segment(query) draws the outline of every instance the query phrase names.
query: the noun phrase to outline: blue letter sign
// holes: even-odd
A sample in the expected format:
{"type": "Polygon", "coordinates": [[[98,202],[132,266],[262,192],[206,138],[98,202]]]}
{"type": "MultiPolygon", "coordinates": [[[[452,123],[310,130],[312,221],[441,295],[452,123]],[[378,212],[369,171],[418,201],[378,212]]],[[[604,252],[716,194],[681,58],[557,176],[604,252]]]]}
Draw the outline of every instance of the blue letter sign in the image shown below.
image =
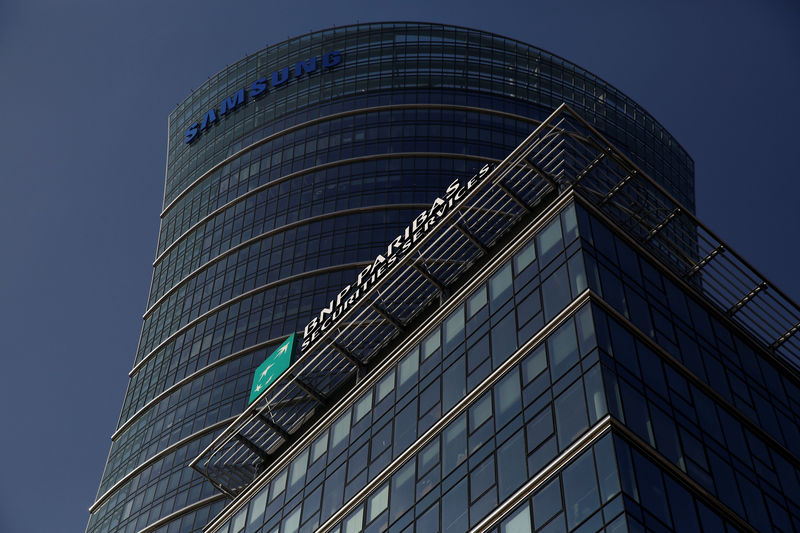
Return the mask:
{"type": "MultiPolygon", "coordinates": [[[[250,99],[254,100],[268,92],[268,85],[275,88],[285,85],[292,77],[296,79],[304,75],[309,75],[317,71],[318,58],[317,56],[304,60],[298,61],[293,64],[274,71],[269,77],[261,77],[252,82],[247,89],[241,88],[221,102],[217,113],[217,108],[213,108],[207,111],[200,122],[192,124],[185,132],[185,143],[189,144],[199,137],[201,133],[209,128],[221,118],[228,115],[234,110],[247,104],[250,99]]],[[[323,69],[330,69],[341,63],[342,57],[340,51],[332,51],[321,55],[321,62],[323,69]]]]}

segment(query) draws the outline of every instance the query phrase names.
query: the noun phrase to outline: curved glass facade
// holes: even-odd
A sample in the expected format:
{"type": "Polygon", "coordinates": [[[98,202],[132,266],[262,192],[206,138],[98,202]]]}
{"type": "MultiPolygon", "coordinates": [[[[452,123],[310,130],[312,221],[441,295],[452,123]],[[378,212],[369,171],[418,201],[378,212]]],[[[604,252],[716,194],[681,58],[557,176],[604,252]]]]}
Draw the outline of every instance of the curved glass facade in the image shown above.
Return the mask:
{"type": "Polygon", "coordinates": [[[563,101],[570,105],[685,206],[694,209],[693,162],[673,138],[647,112],[611,86],[568,61],[521,42],[480,31],[436,24],[387,23],[355,25],[307,34],[264,49],[223,70],[195,91],[170,115],[168,157],[163,210],[153,277],[142,332],[124,403],[87,531],[198,531],[228,501],[202,476],[186,465],[246,406],[253,370],[288,335],[300,329],[457,176],[472,174],[486,162],[502,159],[563,101]]]}

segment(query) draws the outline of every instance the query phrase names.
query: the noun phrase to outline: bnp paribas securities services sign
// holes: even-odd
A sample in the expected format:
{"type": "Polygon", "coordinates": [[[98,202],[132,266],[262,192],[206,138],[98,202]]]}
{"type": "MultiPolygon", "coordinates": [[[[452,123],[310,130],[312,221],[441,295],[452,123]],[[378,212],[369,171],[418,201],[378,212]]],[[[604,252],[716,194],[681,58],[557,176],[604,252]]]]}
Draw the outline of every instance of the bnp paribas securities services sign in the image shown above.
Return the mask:
{"type": "Polygon", "coordinates": [[[284,372],[289,368],[294,350],[295,342],[295,334],[292,334],[256,369],[249,399],[248,406],[271,384],[284,372]]]}

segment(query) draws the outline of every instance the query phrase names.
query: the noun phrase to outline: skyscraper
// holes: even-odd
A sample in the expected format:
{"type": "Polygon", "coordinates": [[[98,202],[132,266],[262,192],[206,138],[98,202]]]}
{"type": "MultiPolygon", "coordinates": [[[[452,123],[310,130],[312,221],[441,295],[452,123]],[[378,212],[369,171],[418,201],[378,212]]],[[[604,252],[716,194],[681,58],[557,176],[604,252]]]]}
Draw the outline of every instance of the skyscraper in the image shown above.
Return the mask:
{"type": "Polygon", "coordinates": [[[798,477],[798,308],[694,218],[693,165],[678,143],[640,106],[581,68],[529,45],[476,30],[432,24],[360,24],[310,34],[266,48],[209,79],[170,115],[168,166],[160,235],[147,311],[130,383],[87,531],[197,531],[210,522],[209,531],[404,531],[414,523],[417,531],[636,530],[637,523],[653,530],[788,530],[800,525],[798,477]],[[298,335],[292,365],[249,405],[253,372],[292,332],[298,335]]]}

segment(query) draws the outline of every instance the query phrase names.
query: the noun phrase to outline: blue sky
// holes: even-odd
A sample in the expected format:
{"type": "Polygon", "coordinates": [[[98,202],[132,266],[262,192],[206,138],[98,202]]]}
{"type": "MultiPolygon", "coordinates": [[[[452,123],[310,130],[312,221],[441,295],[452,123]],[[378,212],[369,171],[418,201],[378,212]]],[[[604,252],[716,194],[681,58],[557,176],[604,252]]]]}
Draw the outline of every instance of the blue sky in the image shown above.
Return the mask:
{"type": "Polygon", "coordinates": [[[0,414],[5,425],[0,445],[0,531],[82,531],[98,485],[132,366],[152,271],[164,177],[167,114],[212,73],[262,47],[308,31],[360,21],[413,20],[444,22],[478,28],[520,39],[572,60],[603,78],[639,102],[668,128],[695,159],[698,217],[795,300],[800,299],[797,198],[799,191],[797,163],[800,116],[800,4],[788,0],[752,1],[509,1],[369,2],[142,1],[134,2],[0,0],[0,121],[0,357],[0,414]]]}

